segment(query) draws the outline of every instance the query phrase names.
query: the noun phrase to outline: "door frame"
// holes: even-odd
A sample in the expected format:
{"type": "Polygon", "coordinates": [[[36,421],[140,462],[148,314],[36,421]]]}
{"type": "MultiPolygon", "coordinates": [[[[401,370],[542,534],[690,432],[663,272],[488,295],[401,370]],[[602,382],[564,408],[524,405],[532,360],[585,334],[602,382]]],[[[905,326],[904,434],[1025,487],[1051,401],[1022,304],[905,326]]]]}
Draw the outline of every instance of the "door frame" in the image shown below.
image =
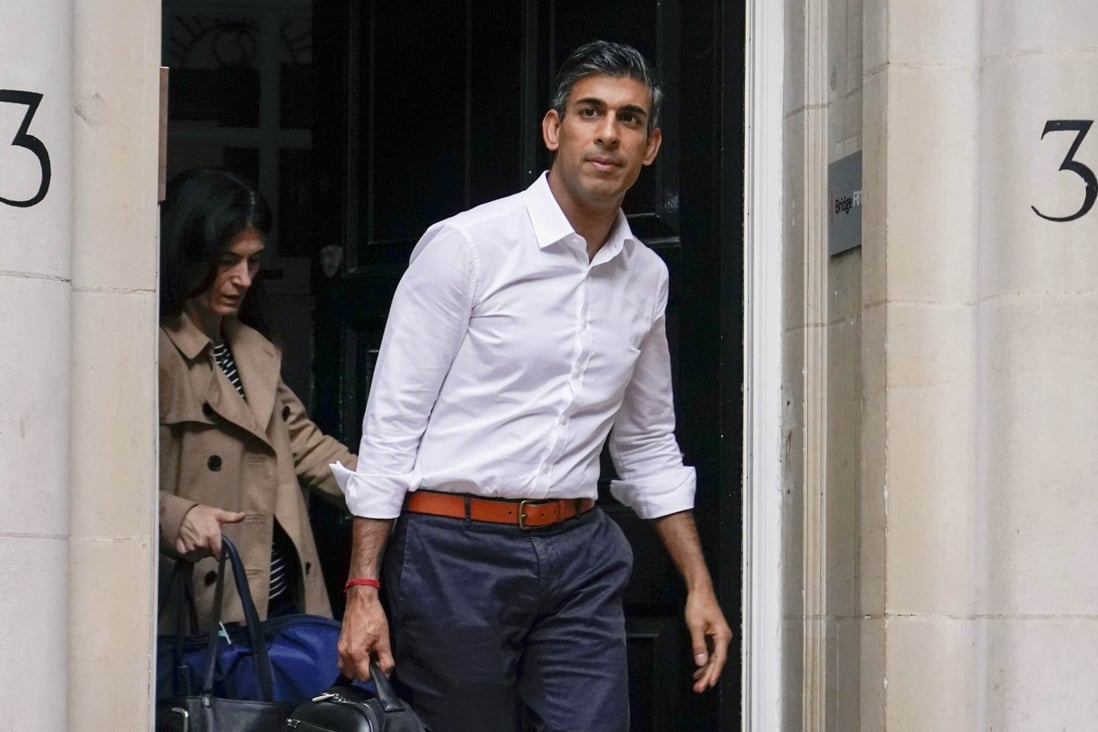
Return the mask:
{"type": "Polygon", "coordinates": [[[744,730],[761,732],[782,729],[782,624],[784,613],[782,591],[781,398],[782,236],[784,37],[784,3],[749,0],[746,5],[744,219],[744,304],[743,587],[743,656],[742,717],[744,730]]]}

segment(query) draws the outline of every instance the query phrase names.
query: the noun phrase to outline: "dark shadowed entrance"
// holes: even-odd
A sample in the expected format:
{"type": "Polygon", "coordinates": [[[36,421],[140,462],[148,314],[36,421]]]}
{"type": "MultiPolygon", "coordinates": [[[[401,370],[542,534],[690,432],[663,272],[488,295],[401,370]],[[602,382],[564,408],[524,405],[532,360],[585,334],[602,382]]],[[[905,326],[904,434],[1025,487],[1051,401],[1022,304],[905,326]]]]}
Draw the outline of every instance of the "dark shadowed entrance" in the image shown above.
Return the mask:
{"type": "MultiPolygon", "coordinates": [[[[603,485],[601,503],[624,527],[634,546],[637,570],[627,597],[635,730],[726,730],[739,727],[740,497],[742,290],[743,9],[712,0],[587,2],[566,0],[501,3],[435,0],[414,3],[314,2],[316,93],[313,282],[315,301],[314,415],[323,426],[356,446],[372,369],[392,294],[416,240],[429,224],[462,209],[522,189],[550,163],[540,139],[540,122],[552,90],[552,71],[572,48],[596,37],[633,43],[656,64],[668,95],[663,118],[664,144],[656,164],[644,172],[625,204],[633,230],[666,260],[672,277],[668,324],[675,380],[679,438],[688,462],[698,469],[697,519],[726,614],[737,635],[720,689],[697,698],[690,691],[689,645],[681,618],[682,584],[648,526],[613,501],[603,485]]],[[[328,542],[321,549],[335,600],[346,574],[347,518],[319,505],[314,516],[328,542]]]]}

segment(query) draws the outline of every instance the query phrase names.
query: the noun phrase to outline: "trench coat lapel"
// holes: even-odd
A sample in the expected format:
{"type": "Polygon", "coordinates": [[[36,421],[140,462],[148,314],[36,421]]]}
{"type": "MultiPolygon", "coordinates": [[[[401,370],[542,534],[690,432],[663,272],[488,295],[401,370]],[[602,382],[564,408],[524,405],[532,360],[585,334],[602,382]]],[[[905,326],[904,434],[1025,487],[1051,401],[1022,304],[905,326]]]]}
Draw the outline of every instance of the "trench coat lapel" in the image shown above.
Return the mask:
{"type": "Polygon", "coordinates": [[[244,386],[246,398],[259,432],[266,435],[274,410],[281,368],[281,359],[278,350],[265,338],[253,329],[243,325],[234,319],[225,321],[223,328],[244,386]]]}
{"type": "Polygon", "coordinates": [[[176,398],[162,399],[162,419],[173,421],[184,419],[208,420],[204,416],[183,414],[176,408],[204,403],[225,420],[249,432],[266,445],[271,445],[266,432],[272,414],[280,369],[280,357],[274,346],[257,332],[232,319],[225,322],[226,336],[245,389],[246,402],[213,360],[210,339],[184,315],[162,320],[163,330],[189,364],[189,387],[202,396],[201,400],[190,399],[181,394],[176,398]]]}

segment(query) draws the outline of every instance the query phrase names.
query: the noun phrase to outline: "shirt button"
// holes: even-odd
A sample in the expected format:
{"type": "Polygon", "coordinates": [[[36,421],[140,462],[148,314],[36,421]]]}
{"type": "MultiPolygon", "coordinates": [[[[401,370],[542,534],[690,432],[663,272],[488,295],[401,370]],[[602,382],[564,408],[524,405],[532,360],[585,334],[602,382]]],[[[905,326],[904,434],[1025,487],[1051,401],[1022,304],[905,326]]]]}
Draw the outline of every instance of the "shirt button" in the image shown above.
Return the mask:
{"type": "Polygon", "coordinates": [[[568,419],[566,415],[561,415],[558,421],[560,425],[564,425],[567,424],[568,419]]]}
{"type": "Polygon", "coordinates": [[[550,466],[547,464],[543,464],[541,467],[541,471],[543,474],[547,474],[550,470],[550,466]]]}

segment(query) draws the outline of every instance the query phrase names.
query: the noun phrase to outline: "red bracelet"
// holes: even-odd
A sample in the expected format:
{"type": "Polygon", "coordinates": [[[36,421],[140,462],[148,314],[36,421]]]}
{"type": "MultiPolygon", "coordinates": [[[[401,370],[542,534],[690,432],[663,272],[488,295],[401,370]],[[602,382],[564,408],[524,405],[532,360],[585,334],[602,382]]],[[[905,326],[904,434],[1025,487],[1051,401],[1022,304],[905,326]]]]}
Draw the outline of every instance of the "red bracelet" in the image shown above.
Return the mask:
{"type": "Polygon", "coordinates": [[[351,587],[361,585],[368,586],[378,590],[380,590],[380,583],[378,579],[366,578],[351,578],[346,582],[345,591],[349,590],[351,587]]]}

